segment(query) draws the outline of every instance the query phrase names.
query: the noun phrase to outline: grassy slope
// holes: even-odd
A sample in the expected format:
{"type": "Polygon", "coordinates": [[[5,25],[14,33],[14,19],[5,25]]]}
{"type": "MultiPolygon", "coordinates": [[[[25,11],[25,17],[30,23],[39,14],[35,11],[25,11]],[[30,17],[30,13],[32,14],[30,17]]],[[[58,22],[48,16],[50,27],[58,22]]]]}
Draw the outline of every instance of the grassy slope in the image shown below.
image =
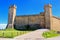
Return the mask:
{"type": "Polygon", "coordinates": [[[13,29],[7,29],[5,30],[0,30],[0,37],[11,38],[15,37],[16,36],[17,36],[28,33],[28,32],[32,32],[30,31],[20,31],[13,29]]]}
{"type": "Polygon", "coordinates": [[[58,32],[52,31],[47,31],[49,32],[45,32],[41,35],[43,35],[43,37],[48,38],[59,36],[60,36],[60,34],[56,33],[58,32]]]}

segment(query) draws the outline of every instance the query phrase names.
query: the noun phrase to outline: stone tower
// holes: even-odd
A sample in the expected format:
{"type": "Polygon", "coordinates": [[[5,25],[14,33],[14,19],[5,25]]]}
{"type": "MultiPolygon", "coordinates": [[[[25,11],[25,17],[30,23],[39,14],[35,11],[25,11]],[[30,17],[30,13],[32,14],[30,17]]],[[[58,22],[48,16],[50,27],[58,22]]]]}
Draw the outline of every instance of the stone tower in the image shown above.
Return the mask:
{"type": "Polygon", "coordinates": [[[44,8],[45,12],[44,10],[45,14],[45,27],[49,29],[51,29],[52,23],[52,5],[48,4],[49,5],[45,5],[44,8]]]}
{"type": "Polygon", "coordinates": [[[11,5],[9,8],[8,20],[8,26],[7,24],[8,27],[6,28],[12,28],[13,30],[14,26],[14,22],[16,14],[16,5],[11,5]]]}

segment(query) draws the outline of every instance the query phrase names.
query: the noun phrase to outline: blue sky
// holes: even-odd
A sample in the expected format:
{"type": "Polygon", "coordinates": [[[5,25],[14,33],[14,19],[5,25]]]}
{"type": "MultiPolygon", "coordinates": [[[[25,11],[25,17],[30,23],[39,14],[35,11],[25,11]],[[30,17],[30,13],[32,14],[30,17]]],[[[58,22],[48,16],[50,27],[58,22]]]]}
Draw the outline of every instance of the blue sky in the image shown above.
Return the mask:
{"type": "Polygon", "coordinates": [[[15,4],[17,6],[17,10],[16,15],[28,15],[39,14],[39,13],[44,11],[44,6],[45,4],[49,4],[49,2],[52,6],[52,12],[54,16],[60,17],[60,0],[0,0],[0,24],[7,24],[8,20],[8,16],[9,6],[13,4],[15,4]]]}

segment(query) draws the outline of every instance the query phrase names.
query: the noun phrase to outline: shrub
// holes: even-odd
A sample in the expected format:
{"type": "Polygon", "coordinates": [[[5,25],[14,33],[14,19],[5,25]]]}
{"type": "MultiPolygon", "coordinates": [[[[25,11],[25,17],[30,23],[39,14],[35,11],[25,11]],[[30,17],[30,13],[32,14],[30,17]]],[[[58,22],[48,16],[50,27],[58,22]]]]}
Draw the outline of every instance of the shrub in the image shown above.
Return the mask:
{"type": "Polygon", "coordinates": [[[20,31],[13,29],[8,29],[8,28],[5,30],[0,30],[0,37],[11,38],[21,35],[25,34],[29,32],[32,32],[30,31],[21,31],[20,29],[20,31]]]}
{"type": "Polygon", "coordinates": [[[47,32],[43,32],[42,36],[46,38],[49,38],[59,36],[60,34],[56,34],[58,33],[55,31],[49,31],[47,32]]]}

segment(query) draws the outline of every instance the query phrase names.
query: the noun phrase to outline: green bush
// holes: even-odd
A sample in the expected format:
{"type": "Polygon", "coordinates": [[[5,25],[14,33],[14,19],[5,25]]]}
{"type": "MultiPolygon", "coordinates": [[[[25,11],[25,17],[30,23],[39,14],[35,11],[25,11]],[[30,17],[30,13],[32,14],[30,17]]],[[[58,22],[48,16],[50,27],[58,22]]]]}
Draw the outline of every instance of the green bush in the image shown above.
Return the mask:
{"type": "Polygon", "coordinates": [[[49,31],[47,32],[43,32],[42,36],[46,38],[49,38],[59,36],[60,34],[59,34],[55,31],[49,31]]]}
{"type": "Polygon", "coordinates": [[[32,32],[30,31],[20,31],[13,29],[8,29],[4,30],[0,30],[0,37],[9,38],[13,38],[17,36],[25,34],[29,32],[32,32]]]}

